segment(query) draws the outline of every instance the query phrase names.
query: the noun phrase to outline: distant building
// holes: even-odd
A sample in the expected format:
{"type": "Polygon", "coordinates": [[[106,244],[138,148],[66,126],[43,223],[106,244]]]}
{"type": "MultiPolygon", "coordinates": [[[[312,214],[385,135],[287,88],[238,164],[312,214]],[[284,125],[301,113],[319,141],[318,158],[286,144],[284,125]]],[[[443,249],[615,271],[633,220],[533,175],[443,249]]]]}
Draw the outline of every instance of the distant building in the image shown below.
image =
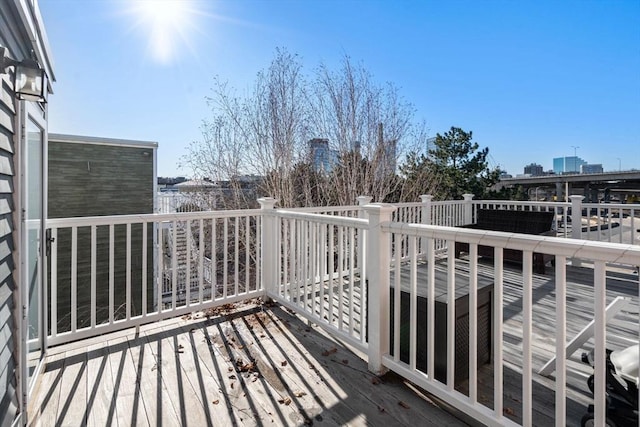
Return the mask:
{"type": "Polygon", "coordinates": [[[377,173],[379,177],[384,176],[394,175],[396,171],[397,165],[397,141],[393,140],[388,140],[378,146],[378,151],[377,155],[380,156],[377,161],[377,173]]]}
{"type": "Polygon", "coordinates": [[[582,175],[583,174],[587,174],[604,173],[602,164],[584,164],[580,167],[582,175]]]}
{"type": "Polygon", "coordinates": [[[178,191],[174,186],[179,183],[187,181],[187,177],[178,176],[180,177],[157,177],[157,183],[158,191],[164,192],[165,191],[178,191]]]}
{"type": "Polygon", "coordinates": [[[316,172],[330,172],[338,161],[338,151],[329,148],[329,140],[322,138],[314,138],[309,141],[309,146],[310,160],[316,172]]]}
{"type": "Polygon", "coordinates": [[[198,192],[211,191],[219,185],[207,179],[195,179],[193,180],[188,180],[175,184],[174,187],[178,189],[179,192],[198,192]]]}
{"type": "Polygon", "coordinates": [[[524,173],[525,175],[534,176],[539,176],[544,175],[543,168],[542,166],[535,163],[532,163],[524,167],[524,173]]]}
{"type": "Polygon", "coordinates": [[[580,158],[576,156],[571,156],[567,157],[553,158],[553,169],[554,173],[558,174],[569,173],[580,173],[580,167],[585,164],[587,164],[587,162],[580,158]]]}

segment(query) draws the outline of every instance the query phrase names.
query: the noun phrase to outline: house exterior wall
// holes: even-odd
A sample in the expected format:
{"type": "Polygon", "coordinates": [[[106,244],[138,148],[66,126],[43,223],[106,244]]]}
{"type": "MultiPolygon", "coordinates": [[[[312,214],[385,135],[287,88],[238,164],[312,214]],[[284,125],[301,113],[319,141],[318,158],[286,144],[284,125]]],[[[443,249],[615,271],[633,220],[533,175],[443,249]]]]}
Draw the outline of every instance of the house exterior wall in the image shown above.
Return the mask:
{"type": "MultiPolygon", "coordinates": [[[[102,138],[49,134],[48,157],[48,218],[59,218],[153,213],[155,190],[155,155],[157,144],[150,142],[114,140],[102,138]]],[[[148,225],[148,241],[142,242],[142,224],[133,224],[131,230],[131,254],[127,254],[126,225],[114,226],[114,306],[122,308],[116,312],[116,318],[125,314],[126,305],[127,255],[131,258],[132,315],[141,314],[142,290],[142,247],[146,242],[148,255],[153,253],[153,227],[148,225]]],[[[58,332],[69,331],[70,308],[71,270],[71,229],[60,229],[57,236],[57,291],[58,332]]],[[[79,227],[77,231],[77,285],[78,327],[90,325],[91,291],[91,227],[79,227]]],[[[98,324],[109,319],[109,226],[101,226],[97,228],[96,267],[96,299],[98,324]]],[[[153,263],[147,262],[147,300],[153,304],[153,263]]]]}
{"type": "MultiPolygon", "coordinates": [[[[19,151],[19,133],[17,115],[20,107],[14,95],[12,79],[14,71],[12,67],[5,71],[0,69],[0,427],[8,426],[15,422],[21,412],[20,381],[19,365],[20,361],[19,308],[18,268],[19,260],[19,240],[20,218],[17,212],[20,198],[20,184],[17,152],[19,151]]],[[[0,5],[0,46],[6,47],[11,58],[19,61],[34,56],[46,71],[50,82],[55,80],[46,36],[36,1],[31,0],[1,0],[0,5]]],[[[46,105],[41,111],[46,116],[46,105]]]]}
{"type": "MultiPolygon", "coordinates": [[[[14,169],[15,119],[15,113],[16,107],[10,75],[2,73],[0,77],[1,84],[0,93],[0,160],[0,237],[0,425],[5,426],[10,424],[14,419],[18,409],[17,386],[17,376],[16,372],[17,360],[16,350],[17,345],[14,292],[16,288],[13,273],[15,263],[12,255],[15,245],[12,234],[14,230],[12,217],[14,205],[13,200],[14,169]]],[[[10,22],[14,22],[14,17],[3,7],[0,12],[0,44],[7,47],[11,40],[7,30],[10,22]]]]}

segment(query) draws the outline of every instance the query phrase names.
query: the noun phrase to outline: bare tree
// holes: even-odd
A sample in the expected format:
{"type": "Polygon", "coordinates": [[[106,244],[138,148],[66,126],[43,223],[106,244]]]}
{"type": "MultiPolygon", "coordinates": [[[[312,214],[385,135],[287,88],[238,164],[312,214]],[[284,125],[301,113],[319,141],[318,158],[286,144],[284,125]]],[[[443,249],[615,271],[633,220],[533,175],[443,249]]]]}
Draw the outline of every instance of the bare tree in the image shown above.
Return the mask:
{"type": "Polygon", "coordinates": [[[354,66],[349,57],[344,56],[340,70],[333,71],[323,64],[318,69],[311,102],[313,127],[317,132],[330,140],[332,145],[339,153],[340,162],[334,170],[329,181],[331,186],[330,190],[336,190],[337,204],[351,204],[358,195],[367,194],[382,202],[395,190],[399,182],[396,178],[396,165],[401,154],[407,151],[407,147],[415,142],[407,138],[413,116],[413,107],[401,97],[397,88],[391,83],[381,86],[375,84],[369,72],[362,65],[354,66]]]}
{"type": "MultiPolygon", "coordinates": [[[[203,139],[189,146],[188,152],[183,158],[183,165],[188,167],[197,175],[233,183],[235,177],[252,173],[263,178],[258,195],[276,197],[283,207],[308,206],[323,204],[352,204],[360,194],[372,195],[377,202],[399,197],[402,192],[402,180],[397,177],[396,168],[399,158],[425,141],[413,122],[414,107],[401,97],[398,88],[391,84],[378,85],[363,65],[354,66],[349,57],[345,56],[339,69],[334,72],[322,63],[309,79],[304,74],[299,57],[279,48],[269,67],[258,73],[253,87],[245,97],[237,97],[226,83],[216,79],[208,101],[214,117],[203,122],[203,139]],[[320,171],[311,156],[309,142],[311,138],[328,138],[332,155],[329,168],[320,171]]],[[[248,201],[237,195],[233,200],[237,207],[247,206],[248,201]]]]}

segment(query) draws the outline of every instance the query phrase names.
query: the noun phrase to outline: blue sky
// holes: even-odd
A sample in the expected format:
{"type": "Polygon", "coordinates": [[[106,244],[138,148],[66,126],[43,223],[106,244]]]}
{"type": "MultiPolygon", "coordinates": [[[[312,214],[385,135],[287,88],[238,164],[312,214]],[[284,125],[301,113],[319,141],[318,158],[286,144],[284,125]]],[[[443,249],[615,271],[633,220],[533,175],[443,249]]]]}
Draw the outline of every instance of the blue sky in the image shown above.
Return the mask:
{"type": "Polygon", "coordinates": [[[211,115],[205,101],[216,75],[243,93],[252,83],[257,72],[267,67],[278,46],[300,55],[308,72],[322,62],[333,66],[346,54],[364,65],[380,83],[389,81],[398,85],[404,98],[416,107],[416,118],[425,120],[433,137],[454,126],[473,131],[474,140],[490,150],[491,163],[514,175],[523,173],[523,167],[533,161],[551,170],[553,158],[575,154],[590,163],[602,163],[606,170],[640,168],[640,1],[496,1],[254,0],[186,1],[192,12],[157,16],[144,8],[144,2],[133,0],[38,0],[55,60],[56,83],[50,101],[49,132],[158,141],[158,176],[190,175],[177,164],[190,142],[200,139],[200,123],[211,115]]]}

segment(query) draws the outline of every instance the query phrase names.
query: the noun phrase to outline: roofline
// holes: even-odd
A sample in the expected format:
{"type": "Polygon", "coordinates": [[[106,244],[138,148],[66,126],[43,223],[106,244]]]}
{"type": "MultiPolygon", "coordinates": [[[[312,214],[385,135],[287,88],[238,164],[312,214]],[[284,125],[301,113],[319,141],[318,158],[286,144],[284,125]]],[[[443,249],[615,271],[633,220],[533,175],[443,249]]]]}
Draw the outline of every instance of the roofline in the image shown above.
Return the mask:
{"type": "MultiPolygon", "coordinates": [[[[30,39],[29,41],[33,50],[34,50],[39,63],[45,69],[49,81],[55,82],[56,80],[54,69],[54,63],[51,49],[39,7],[37,2],[31,2],[27,0],[12,0],[18,12],[18,16],[22,21],[23,26],[29,35],[30,39]]],[[[51,86],[49,90],[51,93],[51,86]]]]}
{"type": "Polygon", "coordinates": [[[158,149],[158,143],[151,141],[132,140],[108,138],[91,136],[87,136],[63,134],[49,133],[48,138],[49,142],[81,143],[87,144],[102,145],[116,146],[138,148],[147,148],[158,149]]]}

